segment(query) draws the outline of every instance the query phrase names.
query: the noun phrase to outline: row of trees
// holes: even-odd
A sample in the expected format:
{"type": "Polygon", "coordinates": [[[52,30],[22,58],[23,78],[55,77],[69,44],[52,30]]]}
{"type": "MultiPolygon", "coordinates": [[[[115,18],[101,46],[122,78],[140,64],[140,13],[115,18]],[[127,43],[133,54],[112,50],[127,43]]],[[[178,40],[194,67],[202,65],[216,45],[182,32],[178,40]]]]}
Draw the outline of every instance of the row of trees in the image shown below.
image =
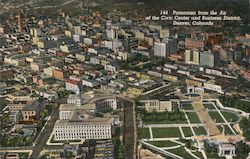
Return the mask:
{"type": "Polygon", "coordinates": [[[121,132],[121,128],[120,127],[116,127],[115,132],[115,136],[113,140],[114,140],[114,144],[115,144],[114,150],[115,158],[119,159],[123,159],[124,157],[124,153],[123,155],[124,149],[124,145],[122,145],[122,143],[120,139],[121,132]]]}
{"type": "Polygon", "coordinates": [[[0,116],[0,130],[4,130],[4,129],[8,128],[8,126],[10,123],[9,119],[7,114],[2,114],[2,116],[0,116]]]}
{"type": "Polygon", "coordinates": [[[50,105],[45,106],[45,108],[41,111],[39,115],[40,117],[39,121],[37,122],[37,126],[38,132],[40,131],[46,122],[45,118],[47,117],[55,110],[56,106],[54,104],[50,104],[50,105]]]}
{"type": "Polygon", "coordinates": [[[22,134],[16,135],[14,136],[10,134],[7,134],[3,133],[5,134],[0,134],[0,143],[1,147],[14,147],[27,146],[31,146],[33,142],[33,137],[29,136],[25,136],[21,135],[22,134]]]}
{"type": "Polygon", "coordinates": [[[235,96],[220,96],[219,99],[221,103],[225,106],[239,109],[244,111],[250,113],[250,103],[246,101],[243,101],[239,98],[241,97],[235,96]]]}
{"type": "Polygon", "coordinates": [[[237,143],[236,146],[236,157],[233,158],[237,159],[243,159],[247,158],[250,152],[250,147],[245,143],[241,141],[242,142],[237,143]]]}
{"type": "Polygon", "coordinates": [[[166,119],[171,121],[180,120],[186,120],[184,112],[183,112],[178,109],[177,109],[172,112],[167,111],[167,110],[163,112],[156,112],[156,110],[152,111],[154,112],[148,113],[143,113],[143,115],[141,114],[142,117],[145,122],[154,120],[157,121],[161,121],[166,120],[166,119]]]}
{"type": "Polygon", "coordinates": [[[245,140],[250,140],[250,119],[244,118],[240,121],[239,125],[240,123],[240,128],[241,128],[243,132],[243,136],[247,139],[245,140]]]}

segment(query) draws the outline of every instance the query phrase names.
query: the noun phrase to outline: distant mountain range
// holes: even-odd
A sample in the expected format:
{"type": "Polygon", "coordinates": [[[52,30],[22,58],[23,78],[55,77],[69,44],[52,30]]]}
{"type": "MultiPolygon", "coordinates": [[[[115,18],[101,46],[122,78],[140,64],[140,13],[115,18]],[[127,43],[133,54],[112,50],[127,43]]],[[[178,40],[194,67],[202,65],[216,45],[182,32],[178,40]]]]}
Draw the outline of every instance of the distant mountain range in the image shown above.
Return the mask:
{"type": "Polygon", "coordinates": [[[2,9],[3,10],[11,10],[25,8],[50,8],[71,5],[74,1],[74,3],[87,2],[96,2],[102,6],[109,5],[107,6],[112,6],[123,7],[123,4],[133,4],[126,8],[126,5],[124,5],[124,9],[129,9],[130,6],[137,6],[134,4],[139,4],[143,7],[152,9],[153,8],[157,10],[162,9],[181,9],[185,10],[204,9],[202,10],[209,9],[229,9],[238,12],[244,11],[248,6],[248,10],[249,8],[249,0],[0,0],[0,13],[2,9]]]}

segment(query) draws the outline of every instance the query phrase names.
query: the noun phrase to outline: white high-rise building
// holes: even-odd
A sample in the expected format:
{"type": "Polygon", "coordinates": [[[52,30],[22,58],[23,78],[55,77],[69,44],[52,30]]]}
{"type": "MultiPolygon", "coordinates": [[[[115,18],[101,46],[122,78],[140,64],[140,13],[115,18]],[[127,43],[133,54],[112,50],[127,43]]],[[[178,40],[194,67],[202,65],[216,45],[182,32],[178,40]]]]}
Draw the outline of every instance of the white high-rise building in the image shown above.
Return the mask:
{"type": "Polygon", "coordinates": [[[192,64],[199,65],[200,61],[200,54],[199,50],[185,50],[185,63],[190,64],[192,64]]]}
{"type": "Polygon", "coordinates": [[[111,30],[106,30],[107,39],[109,40],[113,40],[118,38],[118,31],[113,29],[109,29],[111,30]]]}
{"type": "Polygon", "coordinates": [[[33,37],[37,37],[41,35],[42,33],[41,29],[39,28],[31,28],[30,31],[30,35],[35,36],[33,37]]]}
{"type": "Polygon", "coordinates": [[[214,67],[215,63],[214,64],[215,59],[214,58],[214,54],[210,52],[201,52],[200,55],[200,65],[210,67],[214,67]]]}
{"type": "Polygon", "coordinates": [[[82,89],[82,85],[81,82],[74,80],[67,80],[65,83],[66,90],[72,91],[76,93],[77,94],[79,94],[80,93],[82,89]]]}
{"type": "Polygon", "coordinates": [[[154,56],[165,57],[166,57],[166,44],[164,43],[155,42],[154,45],[154,56]]]}

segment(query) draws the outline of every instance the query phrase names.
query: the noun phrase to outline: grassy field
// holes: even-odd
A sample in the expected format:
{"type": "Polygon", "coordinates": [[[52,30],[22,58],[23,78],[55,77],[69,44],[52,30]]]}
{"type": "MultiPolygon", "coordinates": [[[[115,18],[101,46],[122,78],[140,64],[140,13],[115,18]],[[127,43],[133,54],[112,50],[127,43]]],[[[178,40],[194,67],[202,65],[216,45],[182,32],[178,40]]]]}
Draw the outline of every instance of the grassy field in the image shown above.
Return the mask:
{"type": "Polygon", "coordinates": [[[206,153],[207,157],[210,159],[225,159],[225,157],[219,157],[217,153],[206,153]]]}
{"type": "Polygon", "coordinates": [[[174,128],[152,128],[153,137],[156,138],[169,138],[173,137],[173,138],[177,137],[181,137],[181,134],[178,127],[174,128]]]}
{"type": "Polygon", "coordinates": [[[187,112],[187,115],[191,123],[201,123],[201,122],[197,114],[195,113],[197,112],[187,112]]]}
{"type": "Polygon", "coordinates": [[[183,132],[185,136],[185,137],[189,137],[193,136],[193,134],[190,128],[191,127],[182,127],[183,132]]]}
{"type": "Polygon", "coordinates": [[[203,157],[202,153],[197,151],[196,152],[192,152],[193,154],[202,159],[203,157]]]}
{"type": "Polygon", "coordinates": [[[160,147],[171,147],[179,145],[178,144],[174,142],[167,140],[165,141],[151,141],[147,142],[155,146],[160,147]]]}
{"type": "Polygon", "coordinates": [[[207,109],[216,109],[212,103],[203,103],[204,107],[207,109]]]}
{"type": "Polygon", "coordinates": [[[182,104],[184,110],[194,110],[194,109],[191,103],[189,104],[182,104]]]}
{"type": "Polygon", "coordinates": [[[168,151],[182,157],[186,159],[193,159],[193,158],[183,147],[179,147],[181,148],[166,150],[168,151]]]}
{"type": "Polygon", "coordinates": [[[207,135],[206,131],[204,127],[193,127],[193,129],[195,133],[197,136],[202,135],[207,135]]]}
{"type": "Polygon", "coordinates": [[[151,137],[150,136],[149,128],[139,128],[138,131],[139,134],[139,138],[143,138],[147,139],[151,137]]]}
{"type": "Polygon", "coordinates": [[[221,112],[228,122],[235,122],[239,120],[239,117],[235,114],[228,112],[221,112]]]}
{"type": "Polygon", "coordinates": [[[212,111],[208,112],[211,118],[217,123],[224,123],[224,121],[220,114],[216,111],[212,111]]]}
{"type": "MultiPolygon", "coordinates": [[[[234,135],[230,128],[226,125],[224,125],[225,131],[225,135],[234,135]]],[[[221,126],[217,126],[217,127],[220,131],[222,134],[223,128],[222,126],[221,126]]]]}

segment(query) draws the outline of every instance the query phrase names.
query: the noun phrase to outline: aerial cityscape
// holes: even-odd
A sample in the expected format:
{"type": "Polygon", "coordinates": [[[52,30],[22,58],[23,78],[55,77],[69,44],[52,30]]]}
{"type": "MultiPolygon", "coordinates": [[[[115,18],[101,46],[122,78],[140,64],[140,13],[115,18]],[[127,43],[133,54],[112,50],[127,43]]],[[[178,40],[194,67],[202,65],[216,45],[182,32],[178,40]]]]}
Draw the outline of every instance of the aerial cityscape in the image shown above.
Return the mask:
{"type": "Polygon", "coordinates": [[[102,0],[0,0],[0,159],[250,159],[250,0],[102,0]]]}

